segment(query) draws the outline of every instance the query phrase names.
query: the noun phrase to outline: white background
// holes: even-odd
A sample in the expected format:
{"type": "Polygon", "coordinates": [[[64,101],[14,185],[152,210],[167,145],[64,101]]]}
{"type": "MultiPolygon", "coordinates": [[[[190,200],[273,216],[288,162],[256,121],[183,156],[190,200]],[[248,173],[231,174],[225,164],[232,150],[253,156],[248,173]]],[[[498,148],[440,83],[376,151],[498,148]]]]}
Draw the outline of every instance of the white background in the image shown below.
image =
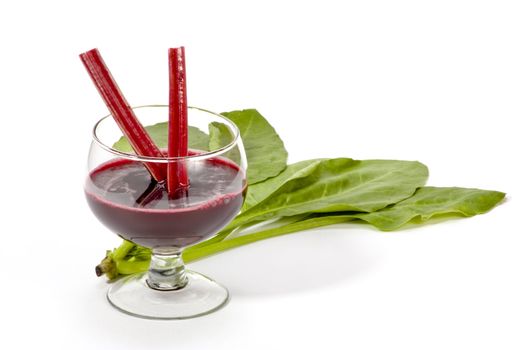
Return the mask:
{"type": "Polygon", "coordinates": [[[1,223],[0,348],[105,349],[475,349],[525,349],[525,269],[523,131],[525,84],[525,12],[522,1],[316,1],[280,2],[218,1],[147,1],[82,1],[5,1],[0,5],[1,223]],[[211,315],[186,321],[152,321],[130,317],[115,310],[105,301],[106,282],[94,276],[94,265],[120,240],[101,225],[90,212],[83,197],[82,185],[92,124],[107,112],[78,58],[78,54],[98,46],[129,101],[135,105],[167,102],[167,48],[186,45],[190,104],[218,111],[256,107],[275,127],[287,145],[291,162],[308,158],[346,156],[358,159],[381,158],[420,160],[430,167],[429,185],[474,187],[507,191],[508,200],[489,214],[385,234],[364,225],[349,224],[309,231],[257,243],[191,264],[191,268],[212,276],[230,289],[232,298],[227,307],[211,315]]]}

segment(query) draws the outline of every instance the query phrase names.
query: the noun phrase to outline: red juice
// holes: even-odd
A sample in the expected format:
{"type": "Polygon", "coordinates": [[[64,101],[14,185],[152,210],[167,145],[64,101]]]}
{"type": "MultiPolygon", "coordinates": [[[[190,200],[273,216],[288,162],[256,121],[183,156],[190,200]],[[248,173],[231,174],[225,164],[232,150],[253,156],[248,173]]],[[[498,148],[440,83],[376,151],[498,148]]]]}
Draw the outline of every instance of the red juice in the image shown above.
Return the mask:
{"type": "Polygon", "coordinates": [[[190,185],[178,198],[169,197],[165,184],[152,181],[149,173],[141,162],[124,159],[118,159],[103,164],[91,172],[87,180],[85,190],[87,200],[93,212],[101,222],[123,238],[147,247],[185,247],[206,239],[218,232],[234,218],[242,206],[246,187],[243,170],[230,161],[219,157],[196,161],[189,161],[187,165],[188,176],[190,185]]]}

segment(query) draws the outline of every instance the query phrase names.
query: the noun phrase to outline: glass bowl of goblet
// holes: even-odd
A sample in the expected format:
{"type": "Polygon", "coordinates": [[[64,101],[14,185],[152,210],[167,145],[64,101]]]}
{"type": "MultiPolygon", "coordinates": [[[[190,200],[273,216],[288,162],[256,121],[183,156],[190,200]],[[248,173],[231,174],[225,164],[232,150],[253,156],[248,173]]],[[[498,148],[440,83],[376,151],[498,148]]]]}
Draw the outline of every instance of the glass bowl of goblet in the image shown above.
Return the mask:
{"type": "Polygon", "coordinates": [[[225,304],[229,297],[227,289],[206,276],[186,269],[182,257],[184,249],[213,237],[234,218],[242,206],[246,189],[246,177],[247,161],[239,131],[235,124],[223,116],[206,110],[192,107],[188,108],[188,155],[183,157],[167,157],[167,132],[168,106],[152,105],[133,108],[134,112],[143,125],[150,125],[149,131],[156,134],[153,138],[166,157],[147,157],[135,154],[110,116],[103,117],[95,125],[88,160],[88,171],[85,184],[85,192],[88,203],[95,216],[112,232],[133,243],[151,249],[151,263],[148,271],[121,278],[111,284],[107,294],[109,302],[118,309],[132,315],[156,319],[181,319],[199,316],[215,311],[225,304]],[[154,181],[148,170],[151,166],[163,169],[171,168],[187,177],[187,186],[182,186],[179,190],[168,193],[166,181],[154,181]]]}

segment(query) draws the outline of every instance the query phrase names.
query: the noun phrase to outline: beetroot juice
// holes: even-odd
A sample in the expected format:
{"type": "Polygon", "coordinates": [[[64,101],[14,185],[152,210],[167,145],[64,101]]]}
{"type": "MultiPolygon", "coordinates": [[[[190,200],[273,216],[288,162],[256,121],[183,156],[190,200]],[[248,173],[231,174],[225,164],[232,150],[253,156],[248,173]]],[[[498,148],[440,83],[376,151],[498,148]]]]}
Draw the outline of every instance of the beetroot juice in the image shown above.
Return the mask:
{"type": "Polygon", "coordinates": [[[154,183],[149,173],[141,162],[124,159],[114,160],[103,164],[91,172],[87,180],[85,190],[89,206],[101,222],[123,238],[147,247],[186,247],[210,237],[231,221],[241,208],[246,187],[243,171],[231,161],[221,158],[212,158],[190,163],[187,168],[190,185],[186,192],[174,199],[169,197],[164,183],[154,183]]]}

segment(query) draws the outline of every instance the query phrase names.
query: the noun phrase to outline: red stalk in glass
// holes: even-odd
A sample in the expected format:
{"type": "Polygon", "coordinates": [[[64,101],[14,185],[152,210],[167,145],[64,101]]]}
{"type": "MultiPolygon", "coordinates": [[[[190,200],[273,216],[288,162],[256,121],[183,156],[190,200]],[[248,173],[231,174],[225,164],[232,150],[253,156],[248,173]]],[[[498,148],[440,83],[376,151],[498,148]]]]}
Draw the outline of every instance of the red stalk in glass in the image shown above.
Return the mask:
{"type": "MultiPolygon", "coordinates": [[[[152,157],[163,157],[162,153],[155,144],[137,118],[115,81],[97,49],[95,48],[80,55],[80,58],[92,80],[114,119],[136,153],[141,156],[152,157]]],[[[144,162],[143,163],[157,183],[166,179],[166,169],[164,164],[144,162]]]]}
{"type": "MultiPolygon", "coordinates": [[[[188,155],[188,115],[187,98],[186,81],[185,52],[184,47],[178,48],[169,48],[169,119],[168,142],[168,157],[184,157],[188,155]]],[[[168,162],[167,179],[167,187],[170,197],[175,198],[179,197],[185,193],[189,184],[186,166],[183,162],[168,162]]]]}
{"type": "Polygon", "coordinates": [[[109,116],[102,117],[95,125],[88,161],[88,174],[85,184],[86,198],[93,213],[109,229],[123,238],[151,249],[151,263],[147,273],[131,275],[113,283],[107,294],[108,301],[118,309],[132,315],[156,319],[183,319],[207,314],[221,308],[228,300],[227,289],[205,276],[185,268],[182,253],[185,248],[215,235],[233,219],[242,206],[246,188],[246,157],[237,126],[225,117],[202,109],[187,107],[186,96],[184,48],[170,50],[170,106],[142,106],[131,111],[96,50],[80,56],[116,121],[138,154],[124,154],[110,147],[121,134],[109,116]],[[193,126],[221,123],[230,130],[227,147],[209,153],[205,150],[188,152],[188,123],[193,126]],[[169,121],[169,158],[155,146],[136,118],[134,112],[145,122],[152,125],[169,121]],[[235,160],[227,158],[230,151],[236,154],[235,160]],[[173,198],[168,191],[168,184],[174,193],[173,198]],[[170,164],[170,176],[166,173],[170,164]],[[192,186],[187,186],[190,177],[192,186]]]}

